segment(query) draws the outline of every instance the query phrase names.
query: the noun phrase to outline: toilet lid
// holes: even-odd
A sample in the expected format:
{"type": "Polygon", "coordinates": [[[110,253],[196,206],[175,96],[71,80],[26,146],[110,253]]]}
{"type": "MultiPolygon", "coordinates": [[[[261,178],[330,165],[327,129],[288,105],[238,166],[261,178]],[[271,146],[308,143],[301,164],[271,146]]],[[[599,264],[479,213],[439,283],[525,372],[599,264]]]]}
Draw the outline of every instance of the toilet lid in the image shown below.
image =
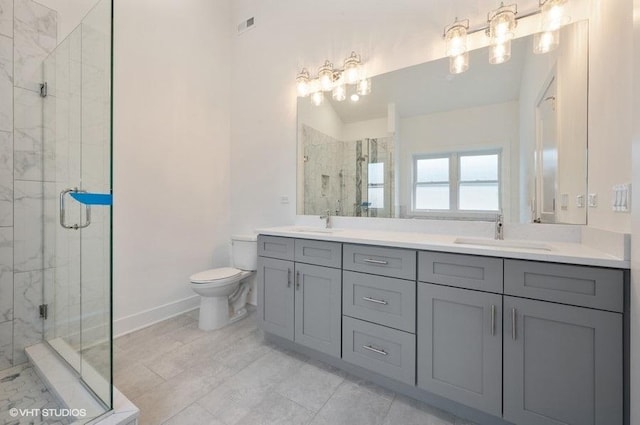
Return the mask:
{"type": "Polygon", "coordinates": [[[205,283],[223,279],[231,278],[236,276],[240,274],[241,270],[235,268],[227,267],[212,269],[201,272],[195,274],[190,277],[191,282],[196,283],[205,283]]]}

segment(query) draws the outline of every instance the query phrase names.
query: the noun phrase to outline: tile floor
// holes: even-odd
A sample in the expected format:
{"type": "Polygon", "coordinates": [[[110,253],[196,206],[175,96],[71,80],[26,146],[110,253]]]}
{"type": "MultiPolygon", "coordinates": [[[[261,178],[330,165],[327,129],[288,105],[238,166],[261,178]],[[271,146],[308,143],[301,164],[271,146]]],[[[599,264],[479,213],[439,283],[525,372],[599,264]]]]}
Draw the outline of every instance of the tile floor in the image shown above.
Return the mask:
{"type": "Polygon", "coordinates": [[[197,310],[163,322],[115,340],[115,386],[141,409],[140,425],[164,424],[169,425],[237,425],[306,425],[474,425],[442,411],[404,397],[348,374],[295,353],[285,351],[264,341],[263,334],[256,326],[255,312],[241,321],[217,331],[203,332],[197,328],[197,310]]]}
{"type": "Polygon", "coordinates": [[[66,425],[72,423],[74,418],[60,418],[25,416],[15,417],[10,414],[12,408],[21,409],[57,409],[61,408],[53,395],[49,392],[40,378],[29,363],[25,363],[0,372],[0,425],[66,425]]]}

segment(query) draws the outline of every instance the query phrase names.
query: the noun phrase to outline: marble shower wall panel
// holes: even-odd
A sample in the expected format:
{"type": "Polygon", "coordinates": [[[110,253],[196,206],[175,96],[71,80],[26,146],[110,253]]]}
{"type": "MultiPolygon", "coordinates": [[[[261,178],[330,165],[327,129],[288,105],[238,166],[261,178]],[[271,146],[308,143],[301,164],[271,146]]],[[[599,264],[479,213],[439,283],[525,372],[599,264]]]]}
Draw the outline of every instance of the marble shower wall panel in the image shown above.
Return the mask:
{"type": "Polygon", "coordinates": [[[13,321],[6,322],[0,323],[0,371],[10,367],[14,363],[12,362],[13,356],[13,321]]]}
{"type": "Polygon", "coordinates": [[[57,12],[31,0],[0,0],[0,369],[26,361],[24,347],[42,339],[42,322],[39,317],[38,307],[42,302],[43,276],[52,271],[44,271],[53,264],[53,255],[43,252],[44,224],[52,224],[56,214],[51,205],[44,202],[51,199],[50,191],[56,187],[45,182],[54,176],[54,153],[43,151],[43,133],[55,126],[55,122],[43,122],[43,105],[39,90],[43,77],[43,62],[56,46],[57,12]],[[44,165],[44,158],[52,160],[44,165]]]}
{"type": "Polygon", "coordinates": [[[41,341],[43,337],[43,324],[42,320],[39,316],[39,305],[42,304],[44,277],[45,271],[41,270],[16,273],[14,278],[15,294],[14,331],[14,337],[13,358],[14,364],[19,364],[27,361],[24,348],[41,341]]]}
{"type": "Polygon", "coordinates": [[[56,12],[31,0],[14,0],[14,37],[15,41],[14,64],[15,86],[37,92],[42,81],[42,64],[46,57],[55,49],[57,42],[57,19],[56,12]]]}
{"type": "Polygon", "coordinates": [[[0,0],[0,34],[9,37],[13,38],[13,0],[0,0]]]}
{"type": "Polygon", "coordinates": [[[0,131],[6,131],[11,132],[13,128],[13,42],[12,38],[4,35],[0,35],[0,131]]]}
{"type": "Polygon", "coordinates": [[[43,219],[44,209],[43,200],[44,198],[42,182],[24,181],[15,181],[14,212],[15,210],[14,233],[14,268],[16,273],[40,270],[44,269],[43,242],[43,219]]]}
{"type": "Polygon", "coordinates": [[[14,128],[14,180],[25,180],[42,182],[44,178],[43,169],[43,125],[42,98],[35,92],[17,87],[14,87],[14,94],[15,109],[14,128]]]}
{"type": "Polygon", "coordinates": [[[14,296],[13,291],[13,227],[0,227],[0,323],[7,322],[13,320],[13,300],[14,296]]]}
{"type": "Polygon", "coordinates": [[[0,131],[0,227],[9,226],[13,226],[13,138],[11,132],[0,131]]]}

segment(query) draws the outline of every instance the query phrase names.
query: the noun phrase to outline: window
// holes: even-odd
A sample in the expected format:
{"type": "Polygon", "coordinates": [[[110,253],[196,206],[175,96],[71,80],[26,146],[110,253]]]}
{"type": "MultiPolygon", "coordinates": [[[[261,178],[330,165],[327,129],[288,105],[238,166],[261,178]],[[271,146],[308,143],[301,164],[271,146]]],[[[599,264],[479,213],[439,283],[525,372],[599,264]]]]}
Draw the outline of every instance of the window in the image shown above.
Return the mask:
{"type": "Polygon", "coordinates": [[[368,196],[369,208],[375,208],[384,209],[384,162],[378,163],[368,163],[368,196]]]}
{"type": "Polygon", "coordinates": [[[413,211],[418,213],[437,212],[463,215],[467,212],[498,212],[501,208],[500,191],[500,151],[493,150],[481,152],[454,152],[432,155],[422,155],[414,156],[414,174],[413,211]]]}

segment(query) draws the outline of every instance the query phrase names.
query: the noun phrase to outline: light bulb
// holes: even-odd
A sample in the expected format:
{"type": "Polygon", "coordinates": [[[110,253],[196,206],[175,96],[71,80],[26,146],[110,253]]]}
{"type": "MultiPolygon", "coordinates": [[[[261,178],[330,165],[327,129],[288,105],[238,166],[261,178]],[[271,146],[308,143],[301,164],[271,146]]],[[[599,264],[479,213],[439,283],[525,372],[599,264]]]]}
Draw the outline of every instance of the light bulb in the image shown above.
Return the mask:
{"type": "Polygon", "coordinates": [[[468,21],[465,22],[457,21],[449,27],[445,29],[446,55],[450,57],[455,57],[464,54],[467,50],[467,37],[468,21]]]}
{"type": "Polygon", "coordinates": [[[346,98],[346,88],[344,84],[336,84],[333,89],[332,94],[333,99],[339,102],[344,101],[346,98]]]}
{"type": "Polygon", "coordinates": [[[347,84],[354,84],[358,82],[360,71],[360,59],[358,55],[353,51],[350,56],[345,60],[344,65],[344,79],[347,84]]]}
{"type": "Polygon", "coordinates": [[[512,41],[508,40],[502,43],[492,44],[490,48],[490,56],[489,60],[491,64],[500,64],[506,62],[510,59],[511,55],[511,42],[512,41]]]}
{"type": "Polygon", "coordinates": [[[358,94],[355,93],[350,96],[350,100],[353,102],[357,102],[360,98],[358,94]]]}
{"type": "Polygon", "coordinates": [[[450,72],[453,74],[459,74],[464,72],[468,70],[469,66],[469,57],[468,52],[463,53],[463,54],[456,56],[450,58],[450,72]]]}
{"type": "Polygon", "coordinates": [[[367,95],[371,93],[371,79],[363,79],[358,82],[356,87],[356,91],[358,95],[367,95]]]}
{"type": "Polygon", "coordinates": [[[555,31],[549,31],[538,33],[534,35],[534,39],[533,50],[535,54],[542,54],[547,53],[553,50],[559,46],[560,38],[560,34],[559,29],[555,31]]]}
{"type": "Polygon", "coordinates": [[[317,91],[312,93],[311,92],[310,98],[313,105],[318,106],[322,105],[324,102],[324,93],[321,91],[317,91]]]}
{"type": "Polygon", "coordinates": [[[318,78],[320,83],[321,91],[331,91],[333,88],[333,65],[327,60],[323,66],[319,68],[318,74],[318,78]]]}
{"type": "Polygon", "coordinates": [[[298,75],[296,79],[297,88],[297,92],[299,97],[306,97],[310,94],[309,78],[309,74],[305,67],[298,75]]]}
{"type": "Polygon", "coordinates": [[[516,8],[514,4],[510,6],[502,6],[489,14],[489,27],[487,33],[491,40],[491,45],[505,44],[513,38],[515,34],[515,29],[517,25],[516,17],[516,8]]]}
{"type": "Polygon", "coordinates": [[[551,32],[559,29],[570,21],[569,17],[565,15],[565,5],[568,0],[547,0],[541,5],[542,21],[542,32],[551,32]]]}

